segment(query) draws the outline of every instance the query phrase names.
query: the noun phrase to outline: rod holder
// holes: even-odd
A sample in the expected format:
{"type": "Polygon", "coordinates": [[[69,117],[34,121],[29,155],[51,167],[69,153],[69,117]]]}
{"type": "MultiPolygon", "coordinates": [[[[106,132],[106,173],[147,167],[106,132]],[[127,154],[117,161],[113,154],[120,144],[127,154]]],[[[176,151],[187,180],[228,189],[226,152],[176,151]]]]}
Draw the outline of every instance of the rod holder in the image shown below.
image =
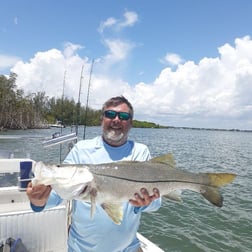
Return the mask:
{"type": "Polygon", "coordinates": [[[76,133],[71,133],[69,134],[60,136],[54,135],[53,139],[47,140],[43,142],[42,143],[45,148],[60,144],[68,141],[72,141],[77,140],[77,138],[76,133]]]}

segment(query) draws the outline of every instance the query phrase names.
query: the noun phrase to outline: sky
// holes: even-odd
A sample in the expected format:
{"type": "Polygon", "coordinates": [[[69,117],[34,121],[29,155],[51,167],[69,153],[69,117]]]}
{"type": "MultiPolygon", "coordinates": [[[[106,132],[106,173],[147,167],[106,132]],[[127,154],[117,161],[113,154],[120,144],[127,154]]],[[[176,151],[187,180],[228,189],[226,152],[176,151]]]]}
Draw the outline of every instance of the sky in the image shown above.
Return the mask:
{"type": "Polygon", "coordinates": [[[136,1],[122,0],[2,0],[0,20],[0,74],[8,76],[12,72],[17,74],[17,87],[23,89],[27,95],[44,91],[48,97],[67,97],[77,102],[81,91],[80,100],[84,106],[87,100],[87,91],[90,83],[88,106],[98,110],[107,99],[114,96],[123,95],[132,103],[135,111],[135,119],[148,121],[167,126],[251,130],[252,124],[252,0],[140,0],[136,1]]]}

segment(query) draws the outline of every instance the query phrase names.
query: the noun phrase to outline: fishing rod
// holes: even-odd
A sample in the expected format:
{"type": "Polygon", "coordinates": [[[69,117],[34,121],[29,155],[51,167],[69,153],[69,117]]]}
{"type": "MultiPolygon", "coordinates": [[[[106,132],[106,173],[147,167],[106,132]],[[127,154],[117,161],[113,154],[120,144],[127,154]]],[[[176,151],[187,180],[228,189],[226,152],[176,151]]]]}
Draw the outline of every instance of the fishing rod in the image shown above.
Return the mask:
{"type": "MultiPolygon", "coordinates": [[[[61,106],[61,124],[64,124],[63,119],[63,108],[65,88],[66,75],[66,71],[65,69],[64,76],[62,89],[62,93],[61,106]]],[[[62,153],[62,146],[60,143],[60,164],[62,160],[61,161],[62,153]]],[[[63,131],[63,127],[61,127],[61,131],[60,135],[62,135],[63,131]]]]}
{"type": "Polygon", "coordinates": [[[78,137],[78,128],[80,120],[80,98],[82,85],[83,73],[84,65],[82,65],[81,74],[79,88],[78,100],[77,105],[76,121],[76,134],[78,137]]]}
{"type": "Polygon", "coordinates": [[[88,111],[89,97],[90,92],[91,80],[92,72],[93,70],[94,60],[93,58],[90,70],[89,79],[87,93],[86,105],[85,110],[84,122],[84,126],[83,139],[85,139],[86,135],[87,118],[88,111]]]}
{"type": "MultiPolygon", "coordinates": [[[[77,106],[76,121],[76,132],[65,135],[63,135],[63,130],[61,126],[61,133],[57,132],[53,134],[52,138],[43,142],[43,145],[45,148],[60,144],[60,163],[62,163],[62,143],[66,142],[70,142],[68,146],[68,150],[70,151],[70,150],[73,146],[73,142],[77,143],[78,137],[78,130],[80,114],[80,99],[82,83],[84,66],[82,66],[80,82],[78,100],[77,106]]],[[[84,130],[83,139],[85,139],[86,130],[87,122],[88,109],[90,90],[91,82],[92,70],[93,72],[94,58],[91,65],[89,80],[88,84],[87,95],[85,112],[84,123],[84,130]]],[[[65,71],[63,84],[62,99],[62,104],[61,108],[62,120],[63,118],[63,107],[64,93],[65,85],[66,71],[65,71]]]]}

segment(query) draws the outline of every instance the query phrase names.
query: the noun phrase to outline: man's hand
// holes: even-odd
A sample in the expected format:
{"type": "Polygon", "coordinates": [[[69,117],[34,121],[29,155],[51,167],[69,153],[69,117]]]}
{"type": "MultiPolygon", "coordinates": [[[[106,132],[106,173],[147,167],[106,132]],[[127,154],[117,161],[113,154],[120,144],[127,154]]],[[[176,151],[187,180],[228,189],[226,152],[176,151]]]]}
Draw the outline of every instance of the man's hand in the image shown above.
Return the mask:
{"type": "Polygon", "coordinates": [[[129,202],[136,207],[141,207],[149,205],[151,202],[160,197],[160,193],[158,189],[156,188],[153,189],[153,195],[149,195],[149,193],[146,188],[142,188],[140,191],[141,193],[141,197],[139,193],[135,193],[134,197],[136,198],[134,200],[130,198],[129,202]]]}
{"type": "Polygon", "coordinates": [[[32,186],[32,183],[30,182],[27,187],[26,192],[27,195],[31,203],[36,206],[43,207],[46,203],[49,197],[50,193],[52,189],[51,186],[41,185],[32,186]]]}

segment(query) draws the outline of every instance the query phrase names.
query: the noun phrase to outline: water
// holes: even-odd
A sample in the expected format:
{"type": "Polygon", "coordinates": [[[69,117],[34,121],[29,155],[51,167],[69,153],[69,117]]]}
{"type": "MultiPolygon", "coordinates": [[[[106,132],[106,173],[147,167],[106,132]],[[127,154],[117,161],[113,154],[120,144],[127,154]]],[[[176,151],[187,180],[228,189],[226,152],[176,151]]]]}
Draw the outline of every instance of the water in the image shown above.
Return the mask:
{"type": "MultiPolygon", "coordinates": [[[[179,168],[197,172],[236,172],[238,176],[233,183],[221,189],[224,199],[224,205],[221,209],[214,207],[198,194],[191,192],[183,192],[183,203],[176,203],[164,200],[161,208],[157,212],[143,214],[140,228],[140,232],[166,251],[179,252],[214,252],[218,251],[239,252],[251,251],[252,247],[252,164],[252,133],[246,132],[214,131],[182,129],[132,129],[130,138],[148,145],[152,155],[154,156],[172,152],[179,168]]],[[[60,163],[59,155],[61,152],[63,157],[67,151],[67,144],[60,150],[58,146],[44,149],[41,143],[55,132],[55,129],[12,131],[0,132],[0,156],[3,149],[16,157],[30,156],[33,160],[41,160],[50,163],[60,163]]],[[[86,138],[92,138],[101,132],[99,127],[87,127],[86,138]]],[[[10,183],[13,178],[9,176],[4,180],[0,178],[1,185],[10,183]]],[[[83,129],[79,127],[79,137],[82,138],[83,129]]],[[[62,129],[69,134],[69,129],[62,129]]]]}

